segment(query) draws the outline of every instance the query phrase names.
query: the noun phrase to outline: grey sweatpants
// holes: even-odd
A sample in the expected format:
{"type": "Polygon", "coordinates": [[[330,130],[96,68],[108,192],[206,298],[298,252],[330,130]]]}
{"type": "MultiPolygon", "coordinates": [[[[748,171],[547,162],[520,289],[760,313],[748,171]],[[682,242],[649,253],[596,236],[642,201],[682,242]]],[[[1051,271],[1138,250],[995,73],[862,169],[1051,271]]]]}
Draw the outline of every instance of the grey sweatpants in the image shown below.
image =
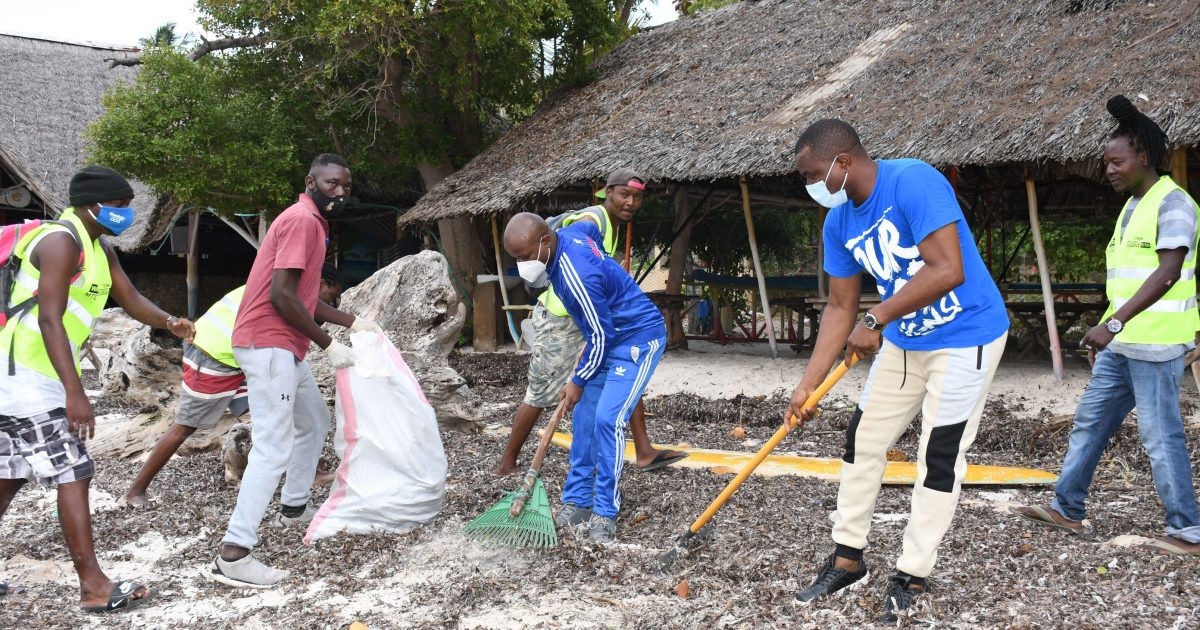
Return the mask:
{"type": "Polygon", "coordinates": [[[234,348],[234,354],[246,377],[252,422],[252,447],[235,506],[223,543],[251,549],[258,543],[257,531],[282,476],[287,473],[280,500],[282,504],[296,506],[306,504],[309,500],[318,462],[331,419],[329,410],[317,387],[307,363],[299,360],[288,350],[276,348],[234,348]]]}

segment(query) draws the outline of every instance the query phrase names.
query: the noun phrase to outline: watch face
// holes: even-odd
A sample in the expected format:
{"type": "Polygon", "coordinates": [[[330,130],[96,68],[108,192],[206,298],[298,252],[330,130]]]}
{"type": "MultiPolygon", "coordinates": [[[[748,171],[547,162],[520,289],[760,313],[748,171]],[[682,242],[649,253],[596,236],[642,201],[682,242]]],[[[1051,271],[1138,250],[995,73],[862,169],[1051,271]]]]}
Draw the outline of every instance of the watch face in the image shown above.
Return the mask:
{"type": "Polygon", "coordinates": [[[1107,329],[1114,334],[1120,333],[1123,328],[1123,324],[1119,321],[1114,319],[1109,319],[1106,324],[1107,329]]]}

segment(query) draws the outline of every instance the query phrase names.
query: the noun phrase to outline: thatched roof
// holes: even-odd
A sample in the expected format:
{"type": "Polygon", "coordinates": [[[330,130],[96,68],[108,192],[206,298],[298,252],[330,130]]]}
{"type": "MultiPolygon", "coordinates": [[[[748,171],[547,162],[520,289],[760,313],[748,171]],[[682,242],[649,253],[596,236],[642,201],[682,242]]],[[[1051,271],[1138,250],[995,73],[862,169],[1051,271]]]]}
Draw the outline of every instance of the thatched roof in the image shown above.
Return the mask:
{"type": "Polygon", "coordinates": [[[945,0],[809,2],[794,0],[748,0],[649,30],[632,38],[595,64],[596,80],[547,101],[528,119],[426,195],[402,221],[429,221],[462,214],[483,215],[518,208],[539,196],[595,178],[628,164],[655,181],[702,182],[744,175],[761,178],[792,174],[792,146],[799,132],[817,118],[840,117],[856,125],[869,151],[881,157],[917,157],[938,165],[1063,165],[1076,172],[1094,168],[1104,138],[1113,125],[1103,106],[1109,96],[1123,92],[1163,126],[1174,144],[1200,145],[1200,1],[1150,3],[1126,0],[949,1],[945,0]]]}
{"type": "MultiPolygon", "coordinates": [[[[131,81],[137,69],[122,67],[110,69],[104,59],[137,53],[136,49],[103,47],[4,34],[0,34],[0,68],[4,68],[5,80],[0,97],[0,165],[21,180],[48,210],[56,212],[68,205],[68,187],[71,176],[88,163],[83,134],[88,124],[104,113],[101,97],[116,81],[131,81]]],[[[113,242],[123,249],[136,248],[164,236],[169,225],[151,226],[151,223],[170,223],[158,220],[159,195],[139,182],[133,182],[137,223],[113,242]]]]}

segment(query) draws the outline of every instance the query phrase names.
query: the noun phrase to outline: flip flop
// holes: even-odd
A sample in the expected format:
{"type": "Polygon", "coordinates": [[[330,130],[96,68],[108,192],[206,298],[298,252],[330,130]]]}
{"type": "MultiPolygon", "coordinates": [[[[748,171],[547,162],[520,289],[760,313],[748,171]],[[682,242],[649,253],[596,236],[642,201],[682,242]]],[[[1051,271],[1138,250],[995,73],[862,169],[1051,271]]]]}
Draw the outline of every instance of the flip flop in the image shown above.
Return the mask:
{"type": "Polygon", "coordinates": [[[1031,522],[1053,527],[1062,530],[1077,534],[1082,533],[1084,529],[1082,522],[1071,521],[1052,508],[1041,506],[1010,506],[1009,512],[1031,522]]]}
{"type": "Polygon", "coordinates": [[[1138,549],[1160,553],[1164,553],[1177,556],[1192,557],[1200,556],[1200,543],[1189,543],[1180,539],[1169,536],[1161,536],[1149,542],[1135,546],[1138,549]]]}
{"type": "Polygon", "coordinates": [[[145,596],[134,600],[132,595],[145,586],[137,582],[116,580],[115,579],[112,592],[106,606],[82,606],[83,611],[90,613],[105,613],[132,610],[150,601],[157,592],[148,588],[145,596]]]}
{"type": "Polygon", "coordinates": [[[666,467],[688,457],[688,453],[684,453],[676,455],[671,455],[671,451],[663,450],[657,452],[657,454],[652,462],[643,467],[637,467],[637,471],[648,472],[661,469],[666,467]]]}

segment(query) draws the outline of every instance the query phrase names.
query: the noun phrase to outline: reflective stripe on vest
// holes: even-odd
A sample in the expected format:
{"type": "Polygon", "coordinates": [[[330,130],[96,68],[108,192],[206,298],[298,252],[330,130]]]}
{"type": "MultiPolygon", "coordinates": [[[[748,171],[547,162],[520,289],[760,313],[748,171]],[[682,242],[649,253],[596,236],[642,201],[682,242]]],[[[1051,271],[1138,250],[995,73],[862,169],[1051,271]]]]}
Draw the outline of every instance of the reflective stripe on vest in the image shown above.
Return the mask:
{"type": "Polygon", "coordinates": [[[240,367],[233,353],[231,338],[238,310],[246,287],[243,285],[226,294],[195,322],[195,337],[192,343],[210,357],[219,362],[234,368],[240,367]]]}
{"type": "MultiPolygon", "coordinates": [[[[599,220],[604,250],[609,257],[613,257],[616,250],[617,239],[616,230],[612,229],[611,219],[603,206],[591,206],[566,216],[562,219],[560,227],[566,227],[586,217],[594,218],[599,220]]],[[[560,317],[565,317],[569,314],[561,301],[554,292],[553,287],[549,287],[546,291],[541,294],[538,299],[549,312],[560,317]]]]}
{"type": "MultiPolygon", "coordinates": [[[[77,374],[81,372],[79,353],[81,347],[90,335],[95,322],[106,304],[111,287],[111,278],[108,259],[100,239],[86,243],[88,233],[73,208],[66,208],[59,219],[72,222],[81,238],[85,239],[83,268],[81,274],[69,287],[63,322],[73,357],[77,374]]],[[[10,321],[0,332],[0,348],[6,353],[11,345],[16,364],[53,378],[58,378],[45,347],[38,320],[40,308],[36,305],[19,318],[10,321]]],[[[51,224],[32,231],[18,243],[13,253],[22,257],[22,263],[16,277],[9,303],[17,304],[34,295],[41,273],[30,261],[30,246],[39,243],[42,236],[55,231],[69,232],[65,227],[51,224]]]]}
{"type": "MultiPolygon", "coordinates": [[[[1103,316],[1104,321],[1132,298],[1160,263],[1156,249],[1159,210],[1166,196],[1177,189],[1184,193],[1169,177],[1163,176],[1146,193],[1133,209],[1122,237],[1121,226],[1130,210],[1132,199],[1125,204],[1106,250],[1108,273],[1106,291],[1110,306],[1103,316]]],[[[1124,329],[1115,338],[1121,343],[1170,345],[1191,341],[1200,325],[1200,314],[1197,309],[1194,256],[1190,265],[1185,262],[1180,279],[1156,302],[1124,324],[1124,329]]],[[[1193,239],[1192,252],[1200,245],[1199,237],[1193,239]]],[[[1189,196],[1194,212],[1197,205],[1189,196]]]]}

